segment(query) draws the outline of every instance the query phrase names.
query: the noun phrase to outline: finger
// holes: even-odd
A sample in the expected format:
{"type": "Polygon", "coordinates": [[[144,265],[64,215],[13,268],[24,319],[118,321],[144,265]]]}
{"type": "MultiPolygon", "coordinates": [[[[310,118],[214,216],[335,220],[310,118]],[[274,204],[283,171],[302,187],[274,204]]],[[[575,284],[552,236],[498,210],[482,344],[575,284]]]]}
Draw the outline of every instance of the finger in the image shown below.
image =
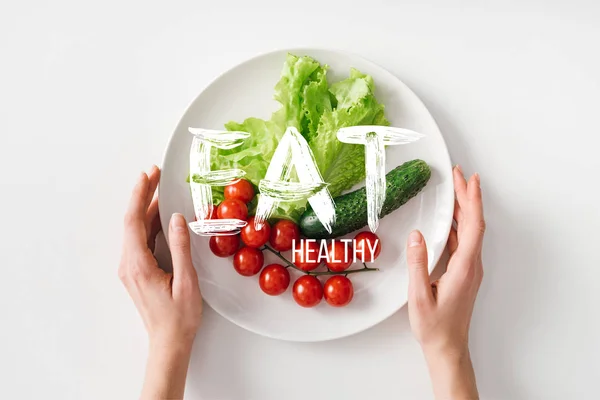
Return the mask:
{"type": "Polygon", "coordinates": [[[169,226],[169,244],[171,252],[173,265],[173,296],[176,297],[198,285],[197,275],[192,262],[189,230],[185,218],[180,214],[173,214],[169,226]]]}
{"type": "Polygon", "coordinates": [[[458,164],[453,170],[453,176],[455,192],[458,203],[463,207],[466,205],[467,199],[467,184],[461,168],[458,164]]]}
{"type": "Polygon", "coordinates": [[[148,190],[148,194],[146,198],[146,207],[148,208],[152,201],[155,196],[156,189],[157,189],[160,178],[160,169],[155,165],[153,165],[150,170],[148,174],[149,186],[148,190]]]}
{"type": "Polygon", "coordinates": [[[159,232],[153,232],[152,229],[158,215],[159,210],[158,205],[158,200],[156,195],[152,200],[147,210],[145,220],[147,236],[148,239],[159,232]]]}
{"type": "Polygon", "coordinates": [[[450,232],[448,240],[448,243],[447,248],[448,246],[449,255],[452,255],[456,250],[458,246],[458,239],[457,232],[454,226],[452,226],[450,232]]]}
{"type": "Polygon", "coordinates": [[[429,280],[428,263],[427,250],[425,241],[422,235],[419,231],[415,230],[409,235],[407,251],[407,259],[409,274],[409,301],[413,302],[418,306],[423,305],[427,306],[433,303],[433,296],[429,280]]]}
{"type": "Polygon", "coordinates": [[[156,241],[156,237],[162,229],[160,218],[158,210],[158,202],[156,197],[151,204],[148,211],[146,220],[148,236],[147,234],[147,244],[149,249],[154,252],[156,241]]]}
{"type": "Polygon", "coordinates": [[[486,226],[485,225],[479,175],[475,174],[469,179],[468,188],[468,195],[469,203],[467,207],[463,210],[465,214],[465,221],[461,238],[461,247],[464,245],[466,251],[472,256],[478,256],[481,250],[486,226]]]}
{"type": "Polygon", "coordinates": [[[464,215],[461,208],[459,203],[457,199],[455,199],[454,211],[453,216],[454,220],[458,223],[462,221],[464,217],[464,215]]]}
{"type": "Polygon", "coordinates": [[[125,227],[125,243],[132,246],[144,247],[146,242],[146,230],[145,226],[146,210],[146,198],[149,184],[148,177],[145,173],[142,173],[139,178],[137,183],[134,188],[125,217],[124,223],[125,227]]]}
{"type": "Polygon", "coordinates": [[[477,218],[483,221],[483,212],[482,195],[480,181],[480,176],[476,173],[469,179],[467,191],[467,195],[469,202],[470,209],[469,211],[472,216],[477,218]]]}

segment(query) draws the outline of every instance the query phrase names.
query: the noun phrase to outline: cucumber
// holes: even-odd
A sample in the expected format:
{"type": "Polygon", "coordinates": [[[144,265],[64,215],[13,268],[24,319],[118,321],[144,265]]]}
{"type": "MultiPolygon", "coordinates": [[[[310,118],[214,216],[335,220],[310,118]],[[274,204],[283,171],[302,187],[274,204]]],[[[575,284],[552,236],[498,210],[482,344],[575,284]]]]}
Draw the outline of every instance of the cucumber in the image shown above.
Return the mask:
{"type": "MultiPolygon", "coordinates": [[[[326,230],[310,206],[301,216],[299,224],[301,231],[307,238],[322,239],[339,237],[368,225],[366,191],[364,187],[355,191],[340,196],[334,199],[336,220],[331,233],[326,230]]],[[[381,218],[397,209],[421,191],[430,179],[431,173],[430,167],[424,161],[416,159],[405,163],[391,170],[386,176],[386,195],[381,214],[381,218]]]]}

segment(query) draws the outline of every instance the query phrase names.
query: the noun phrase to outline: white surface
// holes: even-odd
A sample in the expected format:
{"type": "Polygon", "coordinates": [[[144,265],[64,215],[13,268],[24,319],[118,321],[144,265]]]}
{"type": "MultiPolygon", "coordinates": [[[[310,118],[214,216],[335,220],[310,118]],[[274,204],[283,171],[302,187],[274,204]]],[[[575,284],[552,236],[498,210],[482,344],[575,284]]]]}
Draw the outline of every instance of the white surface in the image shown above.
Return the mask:
{"type": "MultiPolygon", "coordinates": [[[[253,277],[242,277],[232,267],[232,257],[218,259],[209,249],[207,237],[192,236],[192,257],[198,272],[204,300],[216,311],[227,319],[251,331],[271,338],[307,342],[336,339],[360,332],[384,320],[404,306],[407,298],[408,273],[405,259],[404,244],[411,229],[420,229],[429,242],[430,272],[442,254],[450,228],[454,204],[451,164],[446,146],[432,117],[414,93],[390,73],[358,56],[330,50],[308,49],[289,49],[261,55],[243,63],[222,75],[208,86],[194,101],[186,111],[174,132],[165,155],[159,190],[159,206],[163,226],[167,226],[171,215],[176,212],[183,213],[189,222],[195,217],[189,185],[184,181],[190,170],[189,152],[193,141],[188,127],[217,129],[230,120],[241,121],[248,117],[269,118],[274,110],[273,89],[278,80],[288,51],[299,56],[308,55],[329,66],[328,82],[336,82],[347,77],[352,67],[372,76],[377,86],[376,98],[386,106],[386,115],[392,126],[401,126],[421,132],[426,137],[408,145],[387,147],[386,172],[407,161],[421,159],[428,163],[432,171],[428,184],[417,196],[398,210],[383,219],[377,232],[382,241],[382,251],[374,266],[380,267],[380,272],[351,275],[356,294],[350,305],[341,309],[330,307],[324,300],[314,309],[302,309],[293,300],[291,290],[294,280],[302,275],[291,269],[292,283],[285,293],[277,297],[266,296],[260,289],[257,275],[253,277]],[[235,100],[235,108],[229,105],[235,100]]],[[[265,265],[281,261],[271,254],[265,254],[265,265]]],[[[350,239],[354,237],[355,232],[344,237],[350,239]]],[[[291,260],[291,252],[285,252],[286,257],[291,260]]],[[[358,263],[349,268],[355,269],[361,267],[358,263]]]]}
{"type": "MultiPolygon", "coordinates": [[[[481,1],[394,2],[374,0],[355,8],[346,2],[305,1],[284,12],[292,3],[273,2],[265,9],[249,2],[227,3],[123,1],[85,2],[49,1],[0,3],[0,149],[2,226],[1,247],[3,274],[0,296],[0,397],[10,399],[134,399],[139,393],[147,345],[142,323],[117,277],[123,209],[139,170],[160,161],[165,144],[186,106],[218,73],[259,52],[294,46],[334,47],[358,53],[392,71],[422,98],[440,126],[454,161],[482,174],[488,229],[484,257],[486,273],[471,326],[471,350],[483,399],[594,399],[597,395],[600,326],[598,314],[600,276],[598,182],[600,168],[598,114],[600,107],[599,3],[592,1],[500,1],[484,6],[481,1]],[[32,223],[43,223],[44,230],[34,234],[32,223]]],[[[362,334],[333,342],[303,344],[274,341],[244,331],[208,310],[196,343],[188,383],[188,399],[388,399],[432,399],[426,368],[403,311],[362,334]]]]}

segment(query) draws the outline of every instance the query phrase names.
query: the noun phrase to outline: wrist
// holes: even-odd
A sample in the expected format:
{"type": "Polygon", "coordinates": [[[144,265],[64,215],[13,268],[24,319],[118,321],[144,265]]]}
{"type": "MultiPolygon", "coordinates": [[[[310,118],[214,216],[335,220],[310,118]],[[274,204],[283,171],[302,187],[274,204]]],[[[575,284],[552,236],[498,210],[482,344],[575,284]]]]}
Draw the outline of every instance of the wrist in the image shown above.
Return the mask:
{"type": "Polygon", "coordinates": [[[439,361],[442,361],[447,364],[457,364],[466,358],[470,358],[468,343],[465,342],[460,344],[438,343],[431,343],[426,345],[422,345],[423,352],[428,363],[439,361]]]}
{"type": "Polygon", "coordinates": [[[436,399],[446,399],[475,400],[479,398],[477,392],[475,377],[468,347],[466,344],[463,346],[431,346],[423,348],[426,360],[433,386],[436,399]]]}
{"type": "Polygon", "coordinates": [[[151,336],[149,344],[149,351],[146,369],[146,376],[142,393],[142,399],[182,399],[184,391],[186,377],[191,355],[193,340],[186,340],[169,336],[151,336]]]}
{"type": "Polygon", "coordinates": [[[149,342],[149,350],[151,354],[161,354],[165,355],[169,354],[180,355],[188,353],[191,353],[194,337],[181,337],[169,335],[155,335],[150,337],[149,342]]]}

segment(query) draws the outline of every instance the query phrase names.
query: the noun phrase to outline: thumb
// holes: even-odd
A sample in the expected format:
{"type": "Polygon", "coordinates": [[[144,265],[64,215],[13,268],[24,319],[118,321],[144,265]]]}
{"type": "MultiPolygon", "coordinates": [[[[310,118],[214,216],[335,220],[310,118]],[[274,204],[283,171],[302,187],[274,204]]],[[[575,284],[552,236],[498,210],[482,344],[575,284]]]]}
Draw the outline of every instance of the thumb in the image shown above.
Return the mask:
{"type": "Polygon", "coordinates": [[[193,265],[191,256],[190,235],[188,230],[187,223],[183,215],[176,213],[172,215],[169,226],[169,246],[171,254],[173,266],[173,292],[178,293],[182,285],[186,285],[190,283],[197,284],[197,276],[193,265]]]}
{"type": "Polygon", "coordinates": [[[433,303],[433,296],[431,286],[429,279],[427,249],[425,241],[421,233],[417,229],[409,235],[407,247],[407,259],[409,275],[409,301],[413,301],[417,304],[428,304],[433,303]]]}

